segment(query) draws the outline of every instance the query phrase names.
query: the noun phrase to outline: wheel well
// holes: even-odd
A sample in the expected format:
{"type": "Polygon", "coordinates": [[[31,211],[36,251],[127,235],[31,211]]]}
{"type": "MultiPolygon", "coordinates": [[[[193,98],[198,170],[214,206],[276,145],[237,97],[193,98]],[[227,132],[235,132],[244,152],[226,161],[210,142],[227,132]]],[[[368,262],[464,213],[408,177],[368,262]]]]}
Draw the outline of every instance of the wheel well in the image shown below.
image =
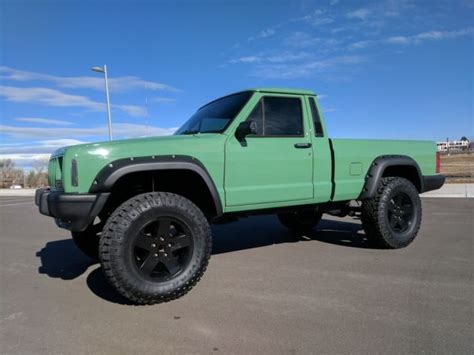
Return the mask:
{"type": "Polygon", "coordinates": [[[406,179],[413,183],[420,193],[422,189],[420,177],[417,169],[415,166],[405,165],[394,165],[392,166],[388,166],[384,171],[382,177],[401,177],[406,179]]]}
{"type": "Polygon", "coordinates": [[[206,183],[200,175],[194,171],[178,169],[180,170],[166,170],[144,171],[127,174],[117,180],[110,191],[111,195],[106,205],[103,210],[103,214],[109,214],[125,201],[136,195],[147,192],[160,191],[175,193],[185,197],[197,205],[203,212],[208,219],[215,217],[218,212],[211,193],[206,183]]]}

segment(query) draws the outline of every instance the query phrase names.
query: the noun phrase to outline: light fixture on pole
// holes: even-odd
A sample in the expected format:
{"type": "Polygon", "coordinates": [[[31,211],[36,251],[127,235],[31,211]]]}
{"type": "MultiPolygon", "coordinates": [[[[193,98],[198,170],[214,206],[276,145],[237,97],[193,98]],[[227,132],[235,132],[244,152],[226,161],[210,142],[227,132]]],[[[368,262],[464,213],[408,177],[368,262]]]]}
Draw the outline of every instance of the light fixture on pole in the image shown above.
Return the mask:
{"type": "Polygon", "coordinates": [[[106,67],[105,63],[103,67],[96,66],[91,68],[91,70],[96,72],[103,73],[104,73],[105,83],[106,99],[107,103],[108,123],[108,127],[109,139],[111,142],[112,138],[112,130],[111,111],[110,102],[109,91],[108,82],[107,65],[106,67]]]}

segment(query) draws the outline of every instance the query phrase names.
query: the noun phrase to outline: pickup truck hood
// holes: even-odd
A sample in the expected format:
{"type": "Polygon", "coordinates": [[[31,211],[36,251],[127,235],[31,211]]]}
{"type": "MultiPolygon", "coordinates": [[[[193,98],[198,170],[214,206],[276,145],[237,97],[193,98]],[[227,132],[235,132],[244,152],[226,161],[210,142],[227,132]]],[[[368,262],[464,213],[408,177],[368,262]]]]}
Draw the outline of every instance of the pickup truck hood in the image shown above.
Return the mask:
{"type": "Polygon", "coordinates": [[[90,156],[108,158],[108,157],[117,159],[125,157],[140,156],[146,156],[159,153],[160,154],[178,154],[172,151],[177,147],[199,144],[202,140],[207,141],[218,138],[222,134],[197,134],[195,135],[175,135],[150,137],[97,142],[74,145],[61,148],[52,153],[51,157],[62,156],[66,154],[70,155],[72,152],[76,155],[83,154],[90,156]]]}

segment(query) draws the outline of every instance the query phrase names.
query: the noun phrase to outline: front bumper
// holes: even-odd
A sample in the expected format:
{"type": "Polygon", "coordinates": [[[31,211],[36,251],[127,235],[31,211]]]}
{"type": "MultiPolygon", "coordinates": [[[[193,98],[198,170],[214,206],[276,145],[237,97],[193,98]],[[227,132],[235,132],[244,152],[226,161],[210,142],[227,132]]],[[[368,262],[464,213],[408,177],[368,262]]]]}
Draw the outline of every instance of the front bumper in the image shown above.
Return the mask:
{"type": "Polygon", "coordinates": [[[58,225],[72,231],[84,231],[88,226],[102,210],[109,196],[109,193],[87,194],[69,194],[59,191],[55,191],[48,188],[36,189],[35,198],[35,202],[38,207],[41,214],[56,218],[58,225]]]}

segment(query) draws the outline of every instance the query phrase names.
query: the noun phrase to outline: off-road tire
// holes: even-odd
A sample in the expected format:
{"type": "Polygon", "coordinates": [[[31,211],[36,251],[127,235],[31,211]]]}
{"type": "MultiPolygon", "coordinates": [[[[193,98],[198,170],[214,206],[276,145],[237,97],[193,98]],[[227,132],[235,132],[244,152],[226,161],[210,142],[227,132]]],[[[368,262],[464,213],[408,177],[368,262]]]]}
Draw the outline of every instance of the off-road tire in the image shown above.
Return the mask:
{"type": "Polygon", "coordinates": [[[80,232],[71,232],[72,238],[76,246],[86,255],[96,261],[99,261],[99,253],[98,249],[99,245],[99,241],[102,228],[102,224],[91,225],[84,231],[80,232]]]}
{"type": "Polygon", "coordinates": [[[322,217],[322,213],[311,210],[306,211],[298,211],[278,214],[278,218],[282,225],[289,229],[298,234],[303,234],[311,232],[318,224],[322,217]]]}
{"type": "Polygon", "coordinates": [[[118,292],[132,302],[138,304],[151,304],[169,301],[185,295],[200,279],[207,267],[211,252],[212,242],[210,227],[206,218],[200,209],[189,200],[179,195],[165,192],[152,192],[135,196],[126,201],[113,212],[105,224],[99,243],[99,255],[105,277],[118,292]],[[133,240],[137,240],[141,226],[159,218],[172,218],[185,226],[190,232],[193,248],[189,256],[189,263],[174,276],[164,282],[156,282],[147,278],[140,273],[134,253],[135,248],[133,240]]]}
{"type": "MultiPolygon", "coordinates": [[[[361,208],[362,212],[361,217],[363,227],[368,240],[380,248],[395,249],[406,247],[414,240],[419,230],[422,217],[422,206],[418,191],[412,182],[404,178],[398,177],[386,177],[382,178],[374,197],[363,201],[361,208]],[[397,215],[393,217],[393,212],[394,198],[402,195],[405,201],[410,201],[412,205],[412,215],[408,216],[409,221],[405,222],[408,226],[406,230],[398,231],[391,225],[390,221],[400,217],[397,215]]],[[[398,214],[403,218],[404,212],[399,209],[398,214]]]]}

